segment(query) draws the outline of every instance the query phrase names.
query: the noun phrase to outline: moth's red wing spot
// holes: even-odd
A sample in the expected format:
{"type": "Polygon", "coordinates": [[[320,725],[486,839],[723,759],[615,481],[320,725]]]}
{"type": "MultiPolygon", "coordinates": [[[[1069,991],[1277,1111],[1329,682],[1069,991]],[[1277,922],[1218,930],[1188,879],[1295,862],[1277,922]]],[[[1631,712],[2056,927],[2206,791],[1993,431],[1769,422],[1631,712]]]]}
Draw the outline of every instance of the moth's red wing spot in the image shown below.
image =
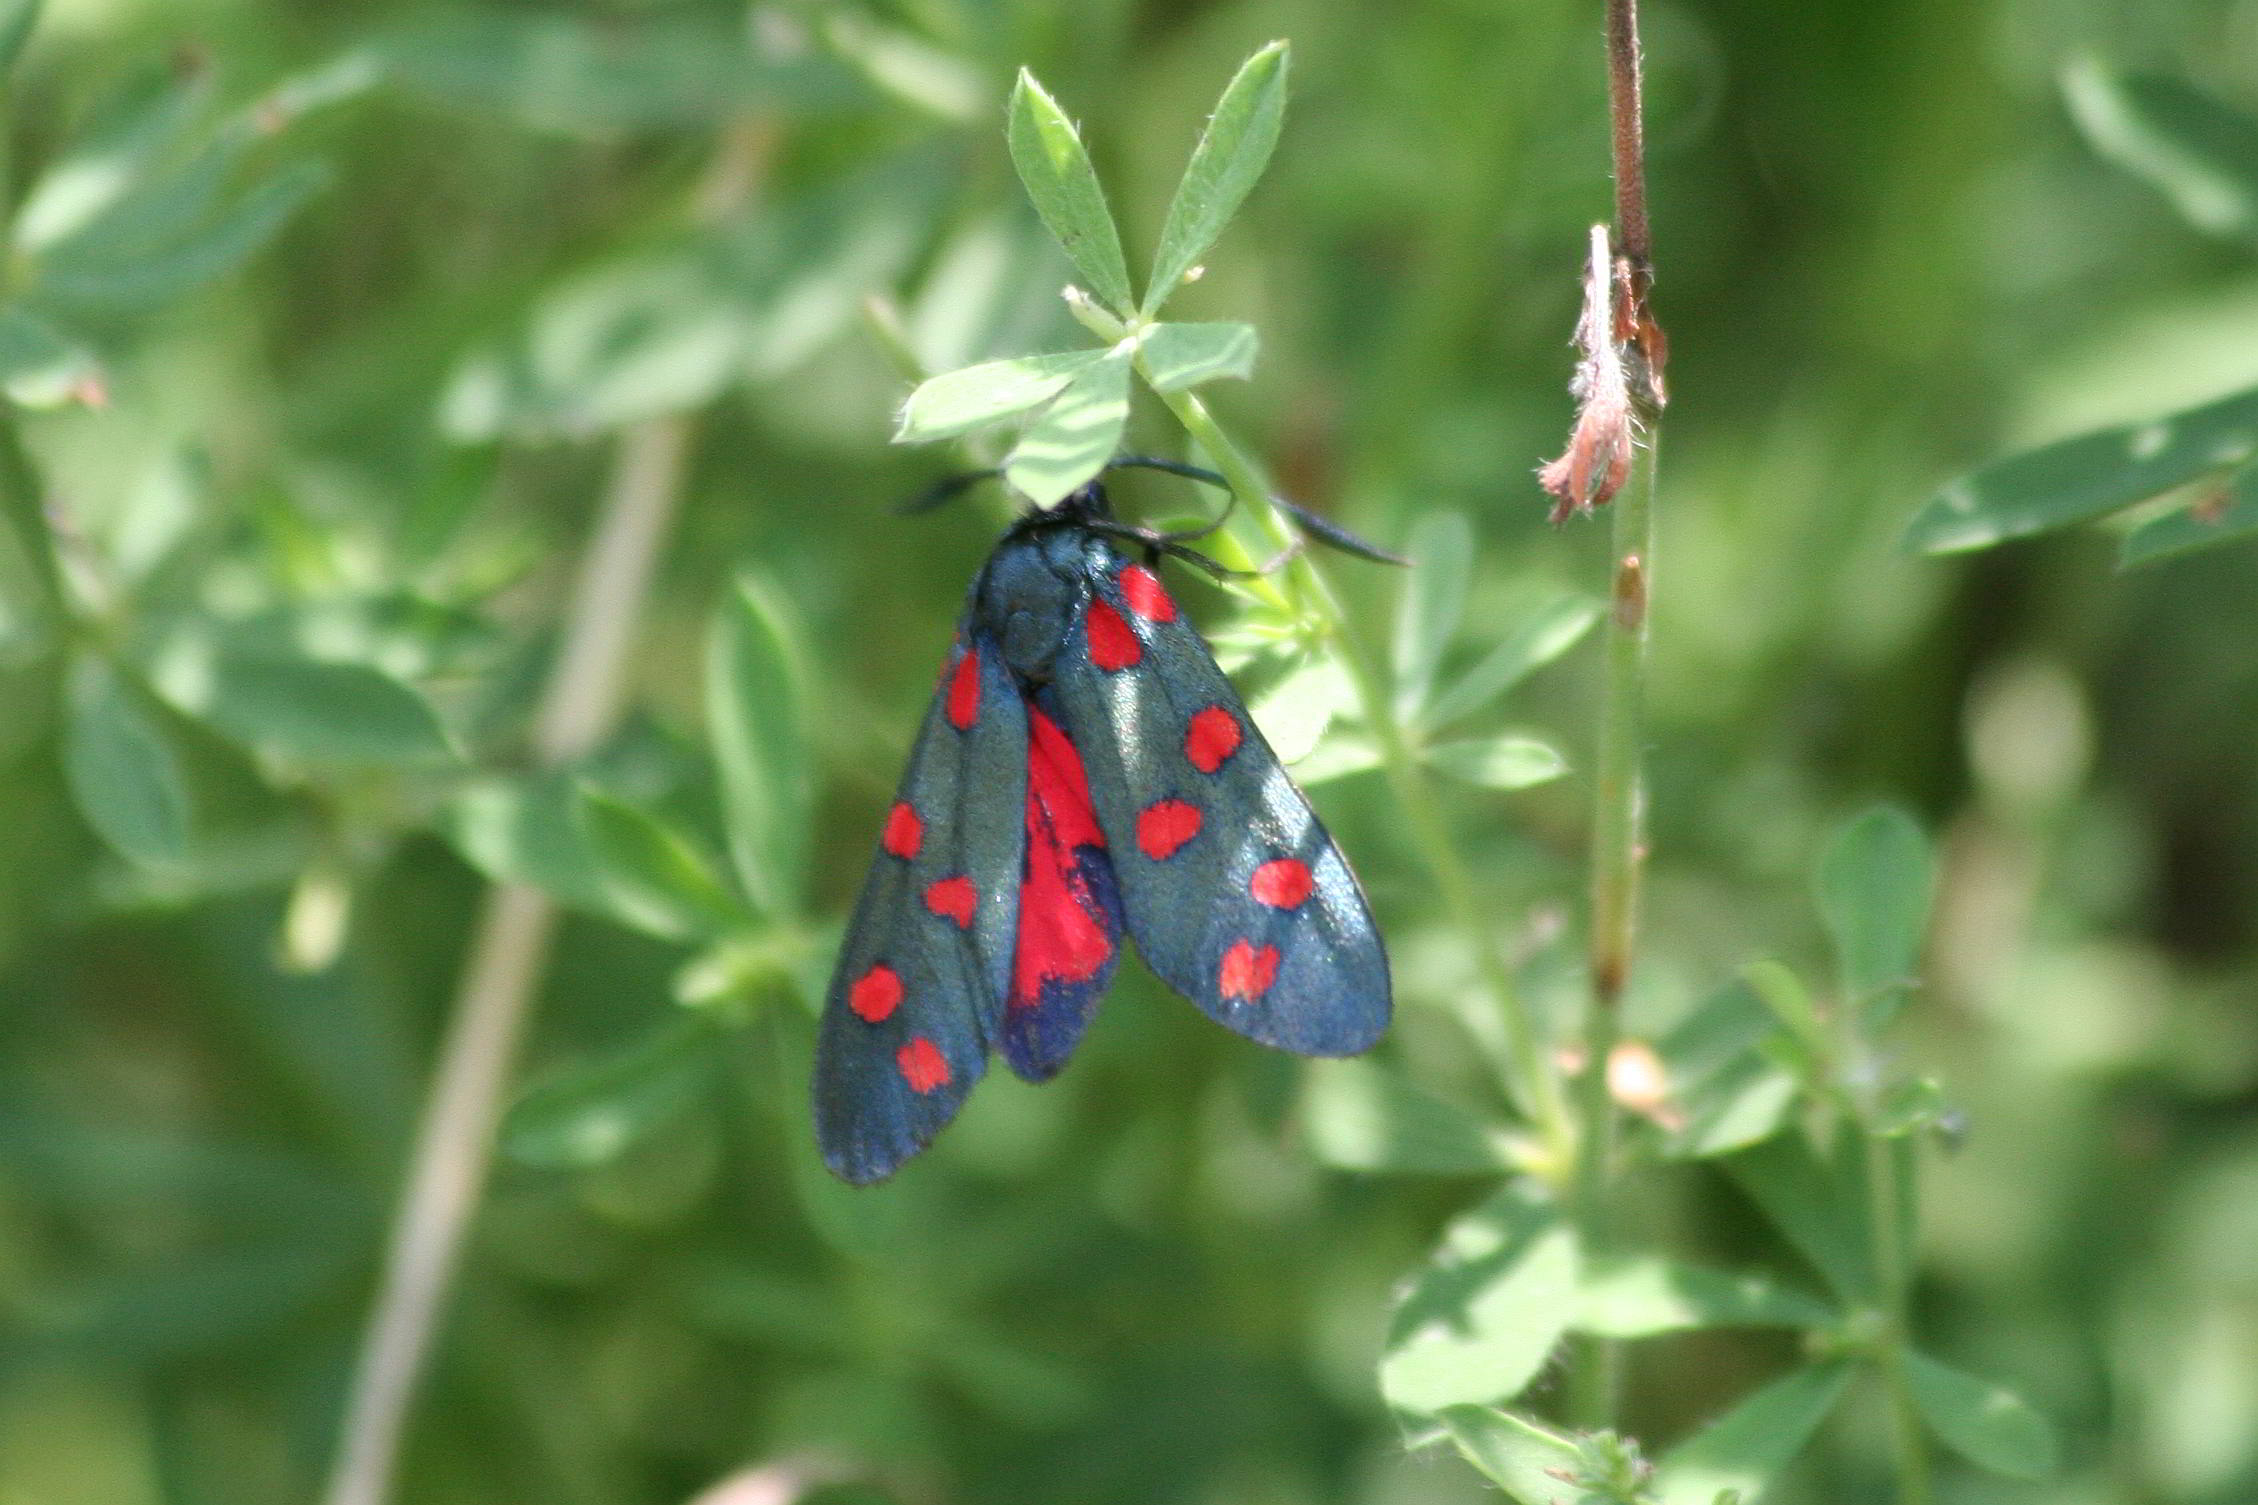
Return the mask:
{"type": "Polygon", "coordinates": [[[944,712],[950,723],[960,731],[969,730],[978,717],[980,694],[979,666],[977,649],[966,652],[958,662],[951,676],[944,712]]]}
{"type": "Polygon", "coordinates": [[[903,997],[903,986],[898,974],[890,966],[880,963],[874,965],[849,987],[848,1006],[859,1017],[871,1024],[880,1023],[893,1014],[903,997]]]}
{"type": "Polygon", "coordinates": [[[1219,971],[1218,986],[1220,995],[1227,1001],[1251,1001],[1266,993],[1275,979],[1280,954],[1275,946],[1266,945],[1257,948],[1244,938],[1235,942],[1224,954],[1219,971]]]}
{"type": "Polygon", "coordinates": [[[1237,751],[1244,739],[1244,730],[1232,713],[1220,706],[1210,706],[1198,712],[1190,719],[1184,745],[1185,756],[1202,773],[1212,774],[1237,751]]]}
{"type": "Polygon", "coordinates": [[[883,849],[893,856],[906,860],[915,859],[921,848],[925,825],[909,803],[898,801],[891,808],[884,829],[882,840],[883,849]]]}
{"type": "Polygon", "coordinates": [[[1159,622],[1173,621],[1177,614],[1175,604],[1157,577],[1144,566],[1131,564],[1121,571],[1118,580],[1124,597],[1131,610],[1144,619],[1159,622]]]}
{"type": "Polygon", "coordinates": [[[1203,825],[1203,815],[1196,805],[1177,799],[1162,799],[1146,807],[1138,816],[1136,838],[1140,850],[1153,861],[1164,861],[1198,835],[1203,825]]]}
{"type": "Polygon", "coordinates": [[[928,1094],[946,1085],[952,1076],[949,1065],[940,1051],[928,1037],[915,1036],[896,1052],[897,1065],[903,1078],[912,1090],[920,1094],[928,1094]]]}
{"type": "Polygon", "coordinates": [[[969,877],[960,875],[935,881],[927,887],[924,897],[925,905],[931,913],[953,920],[960,928],[969,928],[974,918],[978,899],[977,889],[969,877]]]}
{"type": "Polygon", "coordinates": [[[1281,858],[1264,863],[1255,870],[1250,881],[1250,892],[1257,901],[1274,909],[1293,910],[1307,900],[1314,886],[1311,870],[1304,862],[1293,858],[1281,858]]]}
{"type": "Polygon", "coordinates": [[[1136,665],[1142,658],[1142,646],[1127,622],[1107,602],[1096,600],[1089,605],[1085,619],[1085,629],[1092,661],[1103,671],[1116,672],[1136,665]]]}

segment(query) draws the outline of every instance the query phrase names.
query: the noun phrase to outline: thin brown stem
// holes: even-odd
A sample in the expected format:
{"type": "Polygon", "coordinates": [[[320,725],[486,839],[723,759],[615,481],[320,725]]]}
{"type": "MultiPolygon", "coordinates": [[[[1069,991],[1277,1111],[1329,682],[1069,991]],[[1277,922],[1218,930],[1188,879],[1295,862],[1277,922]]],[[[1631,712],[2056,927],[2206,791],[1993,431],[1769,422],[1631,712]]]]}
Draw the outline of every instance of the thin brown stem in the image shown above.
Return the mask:
{"type": "MultiPolygon", "coordinates": [[[[387,1253],[383,1278],[355,1371],[338,1458],[325,1497],[328,1505],[381,1505],[389,1499],[402,1436],[484,1183],[516,1047],[546,963],[555,917],[552,901],[534,888],[506,883],[490,891],[477,926],[387,1253]]],[[[597,532],[583,561],[564,639],[536,723],[535,746],[544,764],[564,762],[593,748],[611,726],[624,690],[627,653],[681,489],[689,442],[689,419],[670,416],[649,421],[623,435],[597,532]]]]}

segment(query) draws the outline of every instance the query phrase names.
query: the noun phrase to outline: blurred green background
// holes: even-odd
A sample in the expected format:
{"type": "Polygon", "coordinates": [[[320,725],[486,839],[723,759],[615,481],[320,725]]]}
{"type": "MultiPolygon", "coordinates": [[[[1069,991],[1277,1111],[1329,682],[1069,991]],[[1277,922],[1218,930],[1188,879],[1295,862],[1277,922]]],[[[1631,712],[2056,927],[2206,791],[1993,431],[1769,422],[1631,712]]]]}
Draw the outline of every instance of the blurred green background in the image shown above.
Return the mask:
{"type": "MultiPolygon", "coordinates": [[[[1292,39],[1295,98],[1273,170],[1173,312],[1260,326],[1258,375],[1214,401],[1296,496],[1391,544],[1436,510],[1464,511],[1482,544],[1461,655],[1484,650],[1528,600],[1601,581],[1601,529],[1549,529],[1530,471],[1559,445],[1585,227],[1609,211],[1596,5],[1549,0],[512,4],[50,0],[7,88],[11,298],[0,353],[18,408],[0,596],[0,1494],[3,1505],[247,1505],[311,1498],[327,1464],[383,1232],[486,872],[536,876],[571,905],[526,1048],[525,1077],[588,1093],[590,1062],[633,1080],[632,1130],[596,1145],[519,1133],[495,1175],[404,1465],[406,1501],[665,1502],[761,1467],[899,1501],[1401,1502],[1481,1499],[1488,1487],[1445,1453],[1407,1450],[1371,1379],[1390,1292],[1475,1182],[1363,1178],[1314,1165],[1290,1122],[1298,1065],[1222,1034],[1129,966],[1074,1068],[1041,1092],[993,1077],[940,1146],[881,1191],[827,1181],[803,1125],[813,998],[992,518],[975,507],[897,520],[889,507],[965,457],[887,447],[905,381],[862,309],[883,294],[927,369],[1079,343],[1002,145],[1002,97],[1026,63],[1081,122],[1139,257],[1216,89],[1260,42],[1292,39]],[[705,834],[716,830],[697,669],[709,614],[746,571],[811,644],[812,916],[726,987],[680,978],[688,952],[578,889],[526,762],[526,724],[621,431],[689,413],[690,459],[617,735],[584,772],[705,834]],[[88,818],[105,773],[153,807],[88,818]],[[716,1022],[674,1051],[678,991],[716,1022]],[[156,692],[102,678],[113,652],[156,692]]],[[[2166,73],[2258,109],[2258,5],[2248,0],[1707,0],[1648,7],[1659,310],[1672,335],[1655,638],[1654,873],[1634,1027],[1653,1029],[1754,955],[1819,955],[1805,876],[1826,830],[1877,795],[1918,811],[1944,858],[1932,968],[1897,1040],[1966,1114],[1965,1144],[1929,1157],[1917,1322],[1929,1349],[2018,1384],[2063,1430],[2063,1473],[2037,1485],[1946,1473],[1947,1500],[2226,1505],[2258,1498],[2258,600],[2248,546],[2124,573],[2092,531],[1949,560],[1900,553],[1904,519],[1947,476],[2006,450],[2258,381],[2258,282],[2249,239],[2204,233],[2079,136],[2062,83],[2083,58],[2166,73]]],[[[1490,714],[1562,745],[1570,777],[1518,796],[1451,790],[1453,820],[1540,999],[1574,996],[1550,933],[1578,907],[1597,660],[1587,646],[1490,714]]],[[[1406,1064],[1448,1070],[1468,976],[1375,775],[1318,789],[1391,937],[1406,1064]]],[[[1639,1350],[1627,1425],[1667,1441],[1782,1365],[1784,1338],[1710,1334],[1639,1350]]],[[[1639,1208],[1655,1237],[1724,1263],[1788,1263],[1728,1181],[1694,1174],[1639,1208]]],[[[1878,1417],[1854,1407],[1769,1498],[1834,1504],[1890,1498],[1878,1417]]],[[[1386,634],[1399,577],[1329,565],[1369,638],[1386,634]]],[[[1177,483],[1133,478],[1122,490],[1145,516],[1186,505],[1177,483]]],[[[1229,600],[1183,587],[1211,627],[1229,600]]]]}

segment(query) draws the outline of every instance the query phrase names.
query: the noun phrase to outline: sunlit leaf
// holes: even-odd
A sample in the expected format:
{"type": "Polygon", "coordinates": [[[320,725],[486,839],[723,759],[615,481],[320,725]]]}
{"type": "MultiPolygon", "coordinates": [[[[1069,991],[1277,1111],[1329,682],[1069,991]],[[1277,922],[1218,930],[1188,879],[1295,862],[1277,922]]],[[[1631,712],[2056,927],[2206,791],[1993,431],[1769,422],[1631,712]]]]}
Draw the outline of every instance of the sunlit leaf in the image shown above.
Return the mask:
{"type": "Polygon", "coordinates": [[[1950,483],[1915,515],[1903,536],[1906,548],[1930,553],[1968,550],[2096,519],[2209,474],[2239,467],[2258,452],[2258,391],[2244,391],[2164,418],[2083,434],[1993,463],[1950,483]]]}
{"type": "Polygon", "coordinates": [[[1542,1192],[1517,1183],[1451,1222],[1435,1254],[1397,1303],[1380,1369],[1381,1391],[1392,1406],[1411,1412],[1432,1413],[1450,1405],[1503,1403],[1519,1393],[1534,1378],[1574,1314],[1578,1259],[1573,1234],[1542,1192]]]}
{"type": "Polygon", "coordinates": [[[1585,1332],[1626,1339],[1708,1327],[1755,1326],[1817,1328],[1836,1321],[1836,1314],[1825,1304],[1762,1273],[1734,1274],[1651,1256],[1612,1262],[1584,1274],[1575,1326],[1585,1332]]]}
{"type": "Polygon", "coordinates": [[[1582,1460],[1574,1438],[1515,1414],[1486,1406],[1452,1406],[1435,1413],[1462,1455],[1521,1505],[1554,1505],[1563,1498],[1563,1476],[1571,1476],[1582,1460]]]}
{"type": "Polygon", "coordinates": [[[1498,1174],[1515,1168],[1507,1136],[1463,1110],[1430,1095],[1397,1071],[1370,1061],[1315,1060],[1306,1067],[1302,1115],[1311,1152],[1328,1166],[1366,1172],[1438,1175],[1498,1174]]]}
{"type": "Polygon", "coordinates": [[[1154,390],[1167,393],[1221,378],[1245,379],[1252,374],[1258,345],[1255,327],[1241,323],[1164,323],[1151,327],[1142,337],[1138,362],[1154,390]]]}
{"type": "Polygon", "coordinates": [[[1707,996],[1656,1042],[1667,1075],[1670,1107],[1680,1116],[1665,1145],[1673,1157],[1703,1158],[1740,1149],[1770,1136],[1785,1123],[1798,1091],[1797,1081],[1774,1064],[1762,1046],[1781,1029],[1778,1020],[1747,981],[1737,980],[1707,996]]]}
{"type": "Polygon", "coordinates": [[[677,940],[726,933],[746,923],[746,912],[691,840],[652,811],[584,785],[576,814],[618,910],[641,928],[664,938],[677,940]]]}
{"type": "Polygon", "coordinates": [[[2127,533],[2122,545],[2121,563],[2128,567],[2163,560],[2210,547],[2245,541],[2258,535],[2258,465],[2245,465],[2211,493],[2199,497],[2183,508],[2144,522],[2127,533]]]}
{"type": "Polygon", "coordinates": [[[2011,1477],[2036,1480],[2054,1474],[2060,1461],[2056,1433],[2045,1417],[2012,1391],[1917,1353],[1907,1356],[1907,1377],[1915,1403],[1927,1423],[1953,1450],[1982,1468],[2011,1477]]]}
{"type": "Polygon", "coordinates": [[[2231,107],[2170,74],[2119,72],[2089,57],[2064,70],[2063,87],[2074,119],[2100,154],[2158,188],[2190,223],[2211,233],[2247,238],[2258,234],[2258,119],[2231,107]]]}
{"type": "Polygon", "coordinates": [[[1285,42],[1273,42],[1250,56],[1224,90],[1181,179],[1164,223],[1143,310],[1147,318],[1157,311],[1222,232],[1266,167],[1279,135],[1286,101],[1289,51],[1285,42]]]}
{"type": "Polygon", "coordinates": [[[1354,689],[1338,663],[1329,656],[1311,656],[1250,701],[1249,710],[1280,761],[1296,765],[1309,756],[1319,744],[1334,717],[1354,704],[1354,689]]]}
{"type": "Polygon", "coordinates": [[[904,405],[894,437],[896,442],[923,442],[953,437],[1032,409],[1054,398],[1074,377],[1107,357],[1107,350],[1089,349],[992,361],[935,376],[918,385],[904,405]]]}
{"type": "Polygon", "coordinates": [[[89,823],[114,850],[134,861],[159,866],[177,865],[187,859],[192,815],[190,794],[179,756],[152,706],[146,705],[108,663],[88,655],[74,665],[65,735],[65,765],[73,798],[89,823]]]}
{"type": "Polygon", "coordinates": [[[1118,233],[1086,151],[1075,126],[1030,72],[1022,69],[1008,107],[1007,139],[1012,160],[1038,214],[1100,300],[1123,315],[1135,305],[1118,233]]]}
{"type": "Polygon", "coordinates": [[[1549,781],[1566,772],[1566,761],[1556,749],[1534,738],[1505,736],[1441,743],[1424,749],[1426,761],[1457,779],[1479,787],[1515,791],[1549,781]]]}
{"type": "Polygon", "coordinates": [[[1073,379],[1022,437],[1005,462],[1006,479],[1038,507],[1050,507],[1096,476],[1118,451],[1129,408],[1130,355],[1125,351],[1115,351],[1073,379]]]}
{"type": "Polygon", "coordinates": [[[710,1028],[695,1015],[669,1019],[644,1039],[614,1054],[576,1064],[541,1078],[511,1105],[501,1130],[504,1152],[523,1164],[552,1169],[586,1169],[609,1163],[696,1104],[709,1084],[713,1043],[710,1028]]]}
{"type": "Polygon", "coordinates": [[[1662,1505],[1714,1505],[1721,1491],[1735,1490],[1751,1505],[1800,1452],[1838,1401],[1851,1373],[1846,1364],[1829,1363],[1798,1370],[1752,1394],[1659,1460],[1655,1481],[1662,1505]]]}

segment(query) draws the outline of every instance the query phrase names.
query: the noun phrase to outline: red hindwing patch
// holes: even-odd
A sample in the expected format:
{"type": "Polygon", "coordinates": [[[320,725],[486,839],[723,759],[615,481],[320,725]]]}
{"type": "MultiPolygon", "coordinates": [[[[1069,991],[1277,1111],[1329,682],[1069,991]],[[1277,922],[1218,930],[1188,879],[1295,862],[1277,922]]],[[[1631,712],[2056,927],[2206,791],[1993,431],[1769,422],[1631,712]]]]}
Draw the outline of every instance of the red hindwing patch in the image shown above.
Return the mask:
{"type": "Polygon", "coordinates": [[[1021,887],[1010,1006],[1025,1007],[1038,1003],[1046,982],[1079,982],[1096,976],[1116,954],[1117,941],[1104,924],[1102,907],[1076,854],[1079,848],[1105,849],[1105,837],[1095,817],[1083,762],[1069,737],[1042,711],[1030,705],[1025,874],[1021,887]]]}
{"type": "Polygon", "coordinates": [[[1092,661],[1102,670],[1115,672],[1135,666],[1142,659],[1142,646],[1134,633],[1121,616],[1103,600],[1093,600],[1086,611],[1085,626],[1092,661]]]}
{"type": "Polygon", "coordinates": [[[1313,876],[1308,866],[1296,858],[1281,858],[1264,863],[1255,870],[1250,883],[1250,892],[1255,899],[1269,907],[1291,911],[1306,901],[1313,889],[1313,876]]]}
{"type": "Polygon", "coordinates": [[[925,825],[910,804],[898,800],[891,808],[883,831],[882,846],[887,853],[905,860],[915,859],[921,848],[925,825]]]}
{"type": "Polygon", "coordinates": [[[898,974],[890,966],[880,963],[873,966],[850,987],[848,998],[849,1008],[859,1017],[871,1024],[880,1023],[893,1014],[902,999],[904,990],[898,974]]]}
{"type": "Polygon", "coordinates": [[[1275,980],[1279,957],[1277,947],[1267,945],[1257,949],[1245,938],[1233,944],[1224,954],[1219,971],[1218,984],[1219,993],[1224,1000],[1252,1001],[1266,992],[1275,980]]]}
{"type": "Polygon", "coordinates": [[[1202,813],[1196,805],[1177,799],[1161,799],[1139,812],[1136,838],[1140,850],[1153,861],[1164,861],[1200,833],[1203,823],[1202,813]]]}
{"type": "Polygon", "coordinates": [[[951,1071],[945,1058],[931,1040],[923,1036],[915,1036],[896,1052],[897,1065],[905,1082],[918,1094],[928,1094],[947,1084],[951,1078],[951,1071]]]}
{"type": "Polygon", "coordinates": [[[938,880],[930,884],[925,891],[924,902],[930,913],[953,920],[961,928],[970,928],[978,902],[977,890],[970,877],[959,875],[938,880]]]}
{"type": "Polygon", "coordinates": [[[978,717],[980,694],[979,668],[977,649],[966,652],[958,662],[951,676],[944,713],[950,723],[960,731],[969,730],[978,717]]]}
{"type": "Polygon", "coordinates": [[[1201,773],[1212,774],[1237,751],[1244,739],[1244,731],[1237,719],[1221,705],[1201,709],[1190,719],[1184,745],[1185,756],[1201,773]]]}
{"type": "Polygon", "coordinates": [[[1172,599],[1156,576],[1143,566],[1132,564],[1121,570],[1118,581],[1126,602],[1137,615],[1149,621],[1166,622],[1176,619],[1177,611],[1172,599]]]}

